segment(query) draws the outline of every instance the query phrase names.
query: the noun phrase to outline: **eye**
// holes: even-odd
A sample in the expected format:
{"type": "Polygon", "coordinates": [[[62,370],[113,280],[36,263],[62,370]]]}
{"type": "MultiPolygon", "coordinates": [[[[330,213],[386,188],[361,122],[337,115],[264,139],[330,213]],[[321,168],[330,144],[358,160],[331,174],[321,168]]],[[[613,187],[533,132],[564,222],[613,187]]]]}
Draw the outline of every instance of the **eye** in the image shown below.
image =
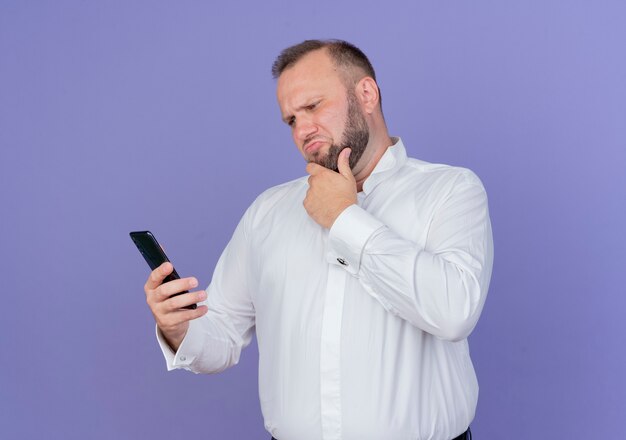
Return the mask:
{"type": "Polygon", "coordinates": [[[287,124],[291,127],[295,124],[295,117],[292,117],[287,120],[287,124]]]}
{"type": "Polygon", "coordinates": [[[306,109],[310,111],[316,109],[319,104],[321,102],[317,101],[307,106],[306,109]]]}

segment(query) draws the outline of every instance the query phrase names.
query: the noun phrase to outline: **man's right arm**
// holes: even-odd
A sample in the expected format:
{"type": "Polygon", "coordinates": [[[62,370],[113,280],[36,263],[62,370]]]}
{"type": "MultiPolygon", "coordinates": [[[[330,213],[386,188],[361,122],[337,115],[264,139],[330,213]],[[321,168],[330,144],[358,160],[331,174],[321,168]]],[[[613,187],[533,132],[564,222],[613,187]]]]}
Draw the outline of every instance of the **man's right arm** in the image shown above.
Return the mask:
{"type": "Polygon", "coordinates": [[[230,241],[224,250],[215,268],[211,283],[205,291],[192,292],[170,298],[173,294],[194,288],[198,284],[193,277],[172,281],[159,287],[159,283],[171,272],[171,265],[162,266],[156,270],[146,284],[147,301],[157,322],[157,337],[167,363],[168,370],[181,368],[198,373],[216,373],[238,363],[242,348],[250,343],[255,328],[255,311],[251,295],[249,279],[250,255],[247,234],[247,224],[249,213],[248,211],[238,225],[230,241]],[[181,307],[198,302],[197,310],[188,310],[181,307]]]}

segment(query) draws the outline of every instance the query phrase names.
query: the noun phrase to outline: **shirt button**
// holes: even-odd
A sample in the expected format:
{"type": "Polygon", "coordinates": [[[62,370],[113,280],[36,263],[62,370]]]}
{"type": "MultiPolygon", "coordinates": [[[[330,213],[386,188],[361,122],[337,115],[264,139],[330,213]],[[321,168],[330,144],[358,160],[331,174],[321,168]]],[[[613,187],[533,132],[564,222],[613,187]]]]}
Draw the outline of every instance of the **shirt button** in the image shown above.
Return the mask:
{"type": "Polygon", "coordinates": [[[348,266],[348,261],[347,263],[344,259],[340,258],[337,258],[337,260],[341,265],[348,266]]]}
{"type": "Polygon", "coordinates": [[[185,360],[186,362],[186,356],[180,356],[180,360],[184,362],[185,360]]]}

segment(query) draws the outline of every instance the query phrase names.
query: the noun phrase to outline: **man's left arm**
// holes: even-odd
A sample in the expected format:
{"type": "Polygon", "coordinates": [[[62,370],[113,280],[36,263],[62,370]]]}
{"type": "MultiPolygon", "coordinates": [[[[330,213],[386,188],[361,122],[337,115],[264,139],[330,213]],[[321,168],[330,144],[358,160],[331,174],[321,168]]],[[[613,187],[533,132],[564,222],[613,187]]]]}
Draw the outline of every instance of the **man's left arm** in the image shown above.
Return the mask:
{"type": "Polygon", "coordinates": [[[444,202],[437,210],[429,227],[426,243],[423,247],[402,237],[357,205],[351,205],[338,216],[330,229],[328,261],[332,264],[338,264],[358,278],[369,294],[376,298],[389,312],[402,318],[426,332],[447,340],[461,340],[468,336],[476,324],[484,304],[490,280],[493,258],[493,243],[486,194],[480,181],[474,177],[474,181],[466,181],[456,185],[444,202]]]}

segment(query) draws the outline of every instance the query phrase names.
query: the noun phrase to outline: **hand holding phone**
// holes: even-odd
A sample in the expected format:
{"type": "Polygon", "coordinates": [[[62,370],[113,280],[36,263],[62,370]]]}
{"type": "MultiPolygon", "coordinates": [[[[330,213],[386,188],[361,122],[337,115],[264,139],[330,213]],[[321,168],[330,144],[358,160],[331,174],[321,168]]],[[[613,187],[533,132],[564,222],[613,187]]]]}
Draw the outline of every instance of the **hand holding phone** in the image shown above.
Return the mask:
{"type": "Polygon", "coordinates": [[[207,313],[208,309],[205,305],[197,306],[196,303],[206,299],[206,292],[202,290],[194,292],[188,290],[197,287],[198,283],[194,277],[180,279],[173,266],[152,234],[148,231],[130,233],[131,237],[148,263],[153,269],[144,287],[148,304],[154,316],[161,334],[175,352],[184,338],[189,326],[189,321],[197,318],[207,313]]]}
{"type": "MultiPolygon", "coordinates": [[[[162,247],[150,231],[139,231],[135,232],[131,232],[130,236],[149,266],[153,271],[164,263],[170,261],[166,255],[162,247]]],[[[163,283],[166,283],[180,278],[180,277],[174,268],[172,272],[163,279],[163,283]]],[[[195,303],[186,306],[183,308],[192,309],[196,309],[197,305],[195,303]]],[[[174,294],[172,296],[180,295],[188,292],[188,289],[174,294]]]]}

